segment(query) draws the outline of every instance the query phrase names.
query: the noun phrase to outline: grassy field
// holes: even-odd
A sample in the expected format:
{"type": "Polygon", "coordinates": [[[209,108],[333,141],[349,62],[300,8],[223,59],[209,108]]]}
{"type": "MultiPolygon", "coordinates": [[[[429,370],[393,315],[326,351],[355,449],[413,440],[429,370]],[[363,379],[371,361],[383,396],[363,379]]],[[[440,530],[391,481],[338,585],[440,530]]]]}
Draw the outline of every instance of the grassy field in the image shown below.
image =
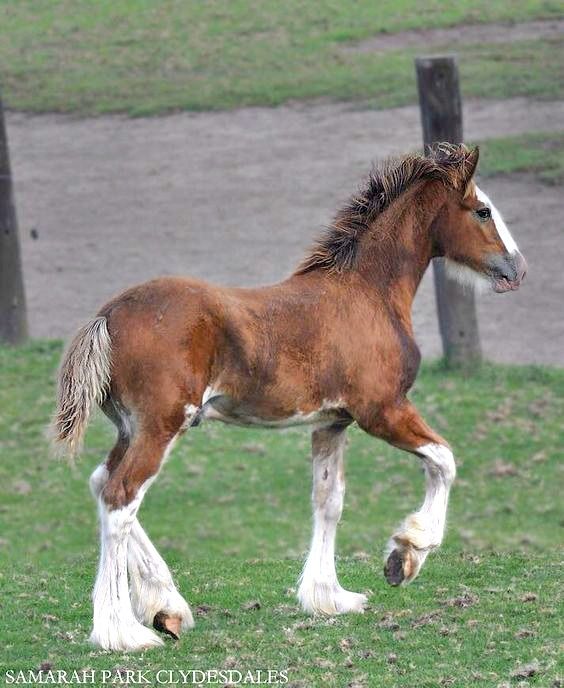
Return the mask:
{"type": "Polygon", "coordinates": [[[564,132],[530,134],[516,137],[509,137],[489,140],[481,144],[480,165],[480,174],[487,176],[520,172],[534,173],[539,180],[552,185],[559,185],[564,183],[564,132]]]}
{"type": "Polygon", "coordinates": [[[561,575],[563,513],[561,503],[562,465],[559,461],[564,440],[564,370],[486,366],[471,379],[445,372],[438,363],[425,366],[412,397],[431,424],[451,441],[457,457],[459,476],[452,496],[448,534],[442,551],[430,557],[419,579],[407,589],[389,589],[382,576],[381,550],[394,525],[420,501],[424,482],[416,459],[351,429],[348,453],[348,488],[344,518],[339,531],[339,570],[343,584],[353,590],[370,591],[370,609],[362,616],[311,620],[298,610],[293,591],[309,536],[309,440],[305,431],[291,430],[278,433],[227,428],[212,423],[186,434],[142,505],[141,520],[177,575],[180,588],[195,609],[197,626],[179,642],[141,655],[108,654],[91,648],[87,642],[91,613],[89,597],[97,554],[95,514],[86,479],[112,442],[112,433],[105,419],[98,417],[88,434],[85,454],[74,470],[49,458],[43,432],[51,411],[59,343],[37,342],[18,350],[0,349],[0,583],[2,670],[31,669],[46,661],[56,669],[144,669],[153,674],[160,669],[285,669],[291,686],[480,686],[557,684],[562,626],[561,575]]]}
{"type": "MultiPolygon", "coordinates": [[[[365,615],[313,620],[299,611],[294,589],[310,534],[309,437],[305,431],[262,432],[208,425],[190,432],[176,448],[139,514],[195,612],[197,627],[178,642],[143,654],[106,654],[87,644],[91,615],[90,595],[97,559],[97,524],[86,480],[113,442],[113,430],[101,416],[91,425],[82,461],[72,469],[50,458],[44,432],[52,407],[60,343],[36,342],[20,349],[0,350],[0,672],[44,668],[112,670],[144,670],[153,682],[159,670],[284,670],[295,687],[561,686],[563,673],[562,534],[563,526],[561,449],[564,444],[564,370],[485,366],[471,378],[445,372],[439,364],[426,364],[412,396],[426,419],[453,444],[459,468],[444,547],[429,558],[420,578],[408,588],[392,589],[383,581],[381,552],[393,527],[422,500],[423,478],[417,460],[351,429],[347,459],[348,485],[344,517],[339,529],[339,575],[346,588],[370,593],[370,605],[365,615]]],[[[187,2],[183,0],[71,0],[3,0],[0,4],[0,83],[6,105],[19,110],[148,115],[183,109],[200,110],[276,104],[303,98],[356,99],[380,108],[416,102],[412,49],[381,54],[354,53],[343,48],[380,32],[496,21],[521,21],[562,16],[561,3],[554,0],[504,0],[345,2],[187,2]]],[[[441,45],[459,53],[464,96],[564,98],[563,42],[530,40],[507,45],[441,45]]],[[[533,172],[550,184],[564,181],[563,134],[492,139],[482,146],[481,174],[533,172]]]]}
{"type": "MultiPolygon", "coordinates": [[[[343,50],[344,46],[382,32],[498,21],[513,22],[562,16],[562,5],[556,0],[472,0],[440,2],[433,0],[340,3],[334,0],[249,3],[243,0],[198,3],[173,0],[156,3],[149,0],[63,0],[41,3],[30,0],[4,0],[0,5],[0,59],[5,100],[10,108],[38,111],[65,111],[82,113],[121,112],[147,115],[182,109],[201,110],[253,105],[275,105],[290,99],[315,98],[362,99],[379,108],[416,102],[413,56],[422,50],[397,50],[384,54],[364,54],[343,50]]],[[[561,67],[564,47],[562,40],[531,40],[502,45],[446,45],[439,48],[459,52],[464,94],[499,98],[520,95],[557,99],[563,97],[564,83],[561,67]]]]}

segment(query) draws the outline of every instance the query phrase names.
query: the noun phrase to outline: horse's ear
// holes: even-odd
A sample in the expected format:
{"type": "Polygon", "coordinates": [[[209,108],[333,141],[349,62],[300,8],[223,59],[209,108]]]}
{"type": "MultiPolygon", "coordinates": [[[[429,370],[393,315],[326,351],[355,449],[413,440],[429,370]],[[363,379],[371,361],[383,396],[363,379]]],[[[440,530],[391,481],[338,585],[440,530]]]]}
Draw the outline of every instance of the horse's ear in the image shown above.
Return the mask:
{"type": "Polygon", "coordinates": [[[475,146],[473,149],[469,150],[465,158],[463,168],[463,177],[461,186],[464,190],[464,197],[471,191],[471,183],[477,168],[479,157],[479,147],[475,146]]]}
{"type": "Polygon", "coordinates": [[[475,173],[477,168],[479,157],[479,148],[480,147],[476,146],[469,151],[465,158],[464,170],[465,174],[465,181],[468,182],[471,180],[475,173]]]}

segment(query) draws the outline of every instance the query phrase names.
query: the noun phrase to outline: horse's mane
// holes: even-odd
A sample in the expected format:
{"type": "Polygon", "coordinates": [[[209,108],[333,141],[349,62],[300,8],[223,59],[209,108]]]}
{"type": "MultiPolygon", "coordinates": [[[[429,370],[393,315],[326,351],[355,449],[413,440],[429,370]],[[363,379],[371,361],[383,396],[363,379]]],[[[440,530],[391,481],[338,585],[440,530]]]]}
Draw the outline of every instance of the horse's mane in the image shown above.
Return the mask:
{"type": "Polygon", "coordinates": [[[460,184],[466,181],[469,171],[473,171],[469,158],[476,153],[461,145],[442,143],[432,147],[426,156],[418,154],[409,154],[399,158],[390,158],[372,169],[365,183],[337,213],[332,223],[317,240],[315,244],[296,270],[296,274],[301,274],[317,269],[338,272],[346,271],[354,266],[360,238],[382,212],[407,189],[419,180],[437,179],[454,188],[460,188],[460,184]]]}

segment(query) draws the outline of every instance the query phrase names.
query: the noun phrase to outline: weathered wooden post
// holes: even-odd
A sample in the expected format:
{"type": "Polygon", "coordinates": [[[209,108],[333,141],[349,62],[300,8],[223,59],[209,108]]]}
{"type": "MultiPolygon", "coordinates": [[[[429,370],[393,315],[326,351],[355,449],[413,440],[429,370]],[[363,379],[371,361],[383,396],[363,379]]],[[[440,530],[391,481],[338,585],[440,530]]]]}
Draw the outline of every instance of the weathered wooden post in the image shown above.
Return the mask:
{"type": "MultiPolygon", "coordinates": [[[[421,57],[415,59],[424,144],[426,151],[432,143],[441,142],[459,143],[463,141],[462,111],[457,62],[453,56],[441,56],[437,57],[421,57]]],[[[452,367],[469,367],[481,360],[481,350],[474,293],[447,276],[443,259],[435,259],[434,264],[434,280],[440,331],[443,347],[443,352],[448,365],[452,367]]]]}
{"type": "Polygon", "coordinates": [[[7,138],[2,101],[0,96],[0,343],[17,344],[22,343],[28,336],[26,307],[17,223],[13,191],[7,138]]]}

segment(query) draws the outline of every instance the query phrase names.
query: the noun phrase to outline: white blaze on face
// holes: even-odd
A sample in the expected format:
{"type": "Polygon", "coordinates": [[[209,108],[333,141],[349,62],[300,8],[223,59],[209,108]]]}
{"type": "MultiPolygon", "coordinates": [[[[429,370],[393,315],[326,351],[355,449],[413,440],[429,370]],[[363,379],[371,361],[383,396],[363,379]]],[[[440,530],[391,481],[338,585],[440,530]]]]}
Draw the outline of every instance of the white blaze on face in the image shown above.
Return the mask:
{"type": "Polygon", "coordinates": [[[476,185],[476,192],[477,198],[490,208],[493,220],[500,238],[509,254],[514,254],[519,251],[517,245],[498,210],[485,193],[476,185]]]}

